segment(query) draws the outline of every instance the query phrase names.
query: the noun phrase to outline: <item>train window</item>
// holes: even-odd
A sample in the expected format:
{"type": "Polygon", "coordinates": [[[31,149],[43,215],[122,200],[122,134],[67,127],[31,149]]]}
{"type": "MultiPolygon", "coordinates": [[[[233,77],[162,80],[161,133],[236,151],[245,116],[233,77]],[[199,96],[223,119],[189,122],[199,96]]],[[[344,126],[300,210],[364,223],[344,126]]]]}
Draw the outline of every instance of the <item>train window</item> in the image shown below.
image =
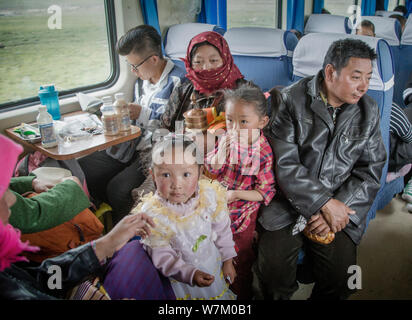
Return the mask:
{"type": "Polygon", "coordinates": [[[196,21],[197,16],[201,10],[201,0],[162,0],[161,2],[159,1],[157,5],[159,20],[160,29],[163,30],[171,25],[176,24],[192,22],[196,21]]]}
{"type": "MultiPolygon", "coordinates": [[[[350,17],[353,13],[353,9],[350,9],[353,4],[354,6],[355,2],[354,0],[324,0],[324,9],[326,9],[330,14],[337,15],[345,16],[350,17]]],[[[360,1],[358,1],[358,5],[360,6],[360,1]]]]}
{"type": "Polygon", "coordinates": [[[399,5],[405,5],[405,1],[395,0],[389,0],[388,3],[388,9],[386,10],[390,11],[394,11],[392,10],[399,5]]]}
{"type": "Polygon", "coordinates": [[[227,0],[227,28],[252,26],[261,27],[267,27],[278,28],[278,17],[277,13],[278,1],[274,0],[261,0],[257,1],[253,0],[227,0]]]}
{"type": "Polygon", "coordinates": [[[113,24],[114,18],[113,0],[85,0],[81,1],[53,0],[41,0],[37,1],[27,0],[2,0],[0,4],[0,71],[0,107],[20,106],[26,104],[32,104],[39,101],[37,97],[39,86],[43,84],[54,83],[60,95],[72,93],[80,89],[87,89],[102,86],[114,77],[114,66],[117,60],[113,58],[113,43],[115,43],[115,28],[108,26],[113,24]]]}

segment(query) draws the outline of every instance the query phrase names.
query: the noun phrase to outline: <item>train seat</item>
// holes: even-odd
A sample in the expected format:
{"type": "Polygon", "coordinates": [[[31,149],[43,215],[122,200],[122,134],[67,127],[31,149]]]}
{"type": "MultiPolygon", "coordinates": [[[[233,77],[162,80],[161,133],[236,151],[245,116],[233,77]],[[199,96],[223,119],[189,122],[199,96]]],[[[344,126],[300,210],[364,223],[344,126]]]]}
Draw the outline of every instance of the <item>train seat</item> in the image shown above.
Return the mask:
{"type": "Polygon", "coordinates": [[[232,28],[227,31],[224,36],[227,41],[235,62],[246,79],[252,81],[260,87],[263,91],[267,91],[276,86],[286,86],[290,84],[292,79],[292,59],[293,51],[299,41],[293,33],[279,29],[255,27],[243,27],[241,28],[232,28]]]}
{"type": "MultiPolygon", "coordinates": [[[[394,75],[394,68],[392,58],[392,53],[389,45],[385,40],[373,37],[326,33],[313,33],[304,36],[299,42],[295,50],[293,59],[294,75],[294,81],[307,76],[316,74],[316,72],[322,68],[323,60],[330,45],[335,41],[339,39],[352,38],[363,40],[377,52],[377,58],[373,63],[373,74],[367,94],[376,100],[379,107],[380,115],[380,127],[386,150],[389,150],[389,137],[390,115],[392,106],[394,75]]],[[[386,184],[386,179],[388,163],[385,164],[381,179],[381,186],[373,204],[368,213],[367,224],[375,217],[376,211],[381,209],[390,202],[394,195],[395,195],[403,190],[403,179],[399,178],[395,180],[390,184],[386,184]]]]}
{"type": "MultiPolygon", "coordinates": [[[[391,18],[379,16],[362,16],[362,19],[371,21],[374,25],[375,29],[375,34],[377,38],[381,38],[387,41],[391,47],[397,47],[400,45],[401,33],[401,26],[398,20],[391,18]]],[[[356,29],[352,29],[352,34],[356,34],[356,29]]]]}
{"type": "Polygon", "coordinates": [[[166,56],[172,59],[176,63],[184,67],[184,63],[179,58],[185,58],[188,45],[191,39],[198,34],[207,31],[214,31],[220,33],[222,36],[225,32],[224,28],[211,24],[199,23],[186,23],[184,24],[178,24],[170,26],[167,31],[164,38],[163,42],[166,56]]]}
{"type": "Polygon", "coordinates": [[[348,34],[351,32],[349,18],[344,16],[337,15],[321,14],[311,14],[306,22],[304,30],[304,34],[315,33],[325,33],[323,32],[332,33],[337,33],[348,34]]]}
{"type": "Polygon", "coordinates": [[[396,11],[390,11],[379,10],[375,11],[375,16],[389,17],[390,16],[396,14],[403,16],[402,12],[396,11]]]}
{"type": "Polygon", "coordinates": [[[395,66],[396,68],[395,90],[394,99],[395,102],[404,107],[403,98],[403,92],[405,88],[407,82],[412,72],[412,15],[411,13],[406,23],[404,31],[401,37],[401,42],[399,50],[399,57],[395,66]]]}

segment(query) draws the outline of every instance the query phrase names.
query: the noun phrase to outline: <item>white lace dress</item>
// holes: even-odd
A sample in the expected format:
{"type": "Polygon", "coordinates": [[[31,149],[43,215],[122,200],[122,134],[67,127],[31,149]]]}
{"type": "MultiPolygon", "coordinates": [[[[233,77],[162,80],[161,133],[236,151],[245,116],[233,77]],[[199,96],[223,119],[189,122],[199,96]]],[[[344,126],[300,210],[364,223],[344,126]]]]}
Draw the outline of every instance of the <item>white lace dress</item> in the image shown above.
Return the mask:
{"type": "Polygon", "coordinates": [[[151,256],[154,264],[164,275],[168,276],[177,299],[232,299],[236,298],[223,277],[222,262],[236,255],[230,224],[229,214],[227,209],[225,189],[217,182],[211,182],[207,180],[200,180],[196,196],[184,204],[173,204],[163,199],[157,194],[150,194],[144,197],[134,212],[143,212],[152,217],[156,225],[150,236],[142,241],[145,248],[151,256]],[[214,276],[214,282],[208,287],[199,287],[191,283],[196,270],[204,271],[214,276]]]}

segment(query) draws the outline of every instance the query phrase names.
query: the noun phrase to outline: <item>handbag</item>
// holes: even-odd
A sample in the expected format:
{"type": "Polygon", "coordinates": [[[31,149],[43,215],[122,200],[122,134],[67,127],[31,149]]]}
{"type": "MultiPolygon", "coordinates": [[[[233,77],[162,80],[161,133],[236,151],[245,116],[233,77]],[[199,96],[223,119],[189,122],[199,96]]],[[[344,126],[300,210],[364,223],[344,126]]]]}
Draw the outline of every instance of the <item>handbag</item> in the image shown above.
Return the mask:
{"type": "MultiPolygon", "coordinates": [[[[57,256],[69,250],[101,237],[104,227],[100,220],[95,216],[91,210],[87,208],[70,220],[50,229],[34,233],[26,234],[21,234],[21,241],[29,241],[31,245],[40,247],[40,251],[32,253],[33,252],[25,252],[24,255],[30,260],[40,263],[45,259],[57,256]]],[[[35,193],[31,193],[26,197],[32,197],[38,194],[35,193]]]]}

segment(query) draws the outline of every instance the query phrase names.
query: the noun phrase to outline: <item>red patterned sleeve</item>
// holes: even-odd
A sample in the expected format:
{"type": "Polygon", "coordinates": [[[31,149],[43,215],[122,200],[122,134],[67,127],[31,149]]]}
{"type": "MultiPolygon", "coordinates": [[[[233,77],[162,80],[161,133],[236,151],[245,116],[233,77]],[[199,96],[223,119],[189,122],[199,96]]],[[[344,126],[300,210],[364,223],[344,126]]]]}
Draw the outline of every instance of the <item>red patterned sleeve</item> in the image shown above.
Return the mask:
{"type": "Polygon", "coordinates": [[[276,192],[275,187],[275,179],[273,169],[273,164],[274,158],[272,150],[269,144],[265,138],[261,148],[260,155],[260,169],[257,175],[257,178],[255,182],[255,190],[259,191],[262,195],[264,199],[263,201],[265,205],[268,205],[273,198],[276,192]]]}

